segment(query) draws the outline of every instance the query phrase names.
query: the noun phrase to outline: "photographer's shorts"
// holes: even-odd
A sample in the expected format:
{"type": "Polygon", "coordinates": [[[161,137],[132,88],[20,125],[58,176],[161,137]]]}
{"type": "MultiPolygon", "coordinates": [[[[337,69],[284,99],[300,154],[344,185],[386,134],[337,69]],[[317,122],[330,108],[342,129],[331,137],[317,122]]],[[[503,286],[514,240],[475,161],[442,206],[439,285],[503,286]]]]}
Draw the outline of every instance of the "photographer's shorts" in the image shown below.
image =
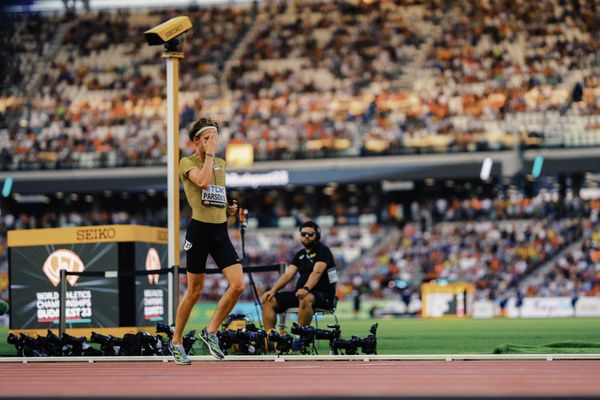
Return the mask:
{"type": "MultiPolygon", "coordinates": [[[[277,306],[274,310],[278,313],[281,313],[285,311],[290,308],[299,307],[299,299],[295,296],[296,291],[291,292],[279,292],[275,294],[275,298],[277,302],[277,306]]],[[[328,310],[333,308],[333,301],[334,295],[330,295],[323,292],[315,291],[310,293],[315,296],[315,302],[313,305],[313,309],[321,308],[324,309],[328,309],[328,310]]]]}
{"type": "Polygon", "coordinates": [[[227,229],[227,223],[217,224],[202,222],[192,219],[187,229],[186,238],[184,249],[187,256],[187,271],[196,274],[205,273],[207,257],[210,254],[220,270],[233,265],[242,263],[229,237],[227,229]]]}

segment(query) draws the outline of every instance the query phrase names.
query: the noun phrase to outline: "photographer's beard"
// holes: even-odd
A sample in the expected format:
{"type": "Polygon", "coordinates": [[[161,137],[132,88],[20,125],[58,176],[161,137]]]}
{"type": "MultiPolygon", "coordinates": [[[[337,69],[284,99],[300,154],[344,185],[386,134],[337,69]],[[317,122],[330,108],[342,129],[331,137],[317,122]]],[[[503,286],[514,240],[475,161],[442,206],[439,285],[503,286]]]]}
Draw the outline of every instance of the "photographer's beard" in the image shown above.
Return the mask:
{"type": "Polygon", "coordinates": [[[316,246],[317,240],[316,238],[313,238],[308,241],[303,241],[303,243],[302,243],[306,251],[310,251],[311,250],[316,246]]]}

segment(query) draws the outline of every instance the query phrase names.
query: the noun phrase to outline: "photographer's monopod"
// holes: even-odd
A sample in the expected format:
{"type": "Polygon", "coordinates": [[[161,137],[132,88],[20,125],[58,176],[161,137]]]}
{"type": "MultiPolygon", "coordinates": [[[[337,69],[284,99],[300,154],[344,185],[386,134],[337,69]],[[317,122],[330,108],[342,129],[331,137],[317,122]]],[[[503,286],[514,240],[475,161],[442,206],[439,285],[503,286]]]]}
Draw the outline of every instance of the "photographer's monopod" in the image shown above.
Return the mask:
{"type": "Polygon", "coordinates": [[[238,215],[241,239],[242,255],[242,263],[243,269],[247,269],[248,273],[250,284],[252,288],[254,296],[254,301],[259,325],[263,329],[262,321],[260,301],[260,297],[258,293],[256,285],[251,271],[250,271],[245,249],[245,233],[247,226],[247,218],[248,210],[240,208],[238,215]]]}

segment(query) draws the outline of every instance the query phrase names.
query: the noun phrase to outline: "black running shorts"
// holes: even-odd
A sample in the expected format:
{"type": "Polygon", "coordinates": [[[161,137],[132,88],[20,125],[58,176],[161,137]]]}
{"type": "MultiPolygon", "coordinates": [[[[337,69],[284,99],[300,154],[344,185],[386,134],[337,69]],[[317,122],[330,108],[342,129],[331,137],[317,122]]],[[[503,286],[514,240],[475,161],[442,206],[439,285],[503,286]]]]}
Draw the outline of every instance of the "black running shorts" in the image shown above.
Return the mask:
{"type": "Polygon", "coordinates": [[[229,237],[227,229],[227,223],[217,224],[202,222],[192,219],[187,230],[184,248],[187,256],[187,271],[196,274],[205,273],[207,257],[211,255],[220,270],[233,265],[242,263],[229,237]]]}
{"type": "MultiPolygon", "coordinates": [[[[278,313],[281,313],[285,311],[290,308],[299,307],[299,299],[295,296],[296,291],[291,292],[279,292],[275,294],[275,298],[277,302],[277,306],[274,310],[278,313]]],[[[324,309],[333,309],[333,301],[334,295],[329,295],[323,292],[315,291],[310,293],[315,296],[315,302],[313,305],[313,309],[321,308],[324,309]]]]}

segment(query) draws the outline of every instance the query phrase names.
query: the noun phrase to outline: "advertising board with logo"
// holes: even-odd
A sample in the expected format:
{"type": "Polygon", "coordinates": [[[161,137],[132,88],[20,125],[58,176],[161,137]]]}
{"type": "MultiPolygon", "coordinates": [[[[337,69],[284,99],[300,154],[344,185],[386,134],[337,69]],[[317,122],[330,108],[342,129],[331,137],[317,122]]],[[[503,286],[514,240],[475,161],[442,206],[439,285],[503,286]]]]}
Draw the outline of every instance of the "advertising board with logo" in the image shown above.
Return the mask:
{"type": "MultiPolygon", "coordinates": [[[[168,289],[168,275],[151,274],[146,276],[136,276],[135,284],[136,300],[136,326],[147,326],[154,325],[158,322],[167,323],[168,289]]],[[[136,270],[145,270],[150,271],[163,269],[167,268],[168,252],[167,245],[155,243],[135,243],[135,260],[136,270]]]]}
{"type": "Polygon", "coordinates": [[[134,276],[135,271],[157,270],[166,267],[168,234],[165,228],[131,225],[108,225],[100,226],[15,230],[8,232],[9,262],[9,284],[11,303],[10,330],[40,330],[57,328],[60,309],[60,269],[72,272],[102,272],[102,274],[67,276],[66,311],[67,328],[98,328],[131,327],[140,321],[140,326],[154,325],[156,321],[164,321],[166,310],[167,276],[156,274],[134,276]],[[112,272],[107,277],[103,272],[112,272]]]}
{"type": "Polygon", "coordinates": [[[441,282],[431,281],[421,285],[422,309],[422,316],[425,318],[435,318],[448,317],[461,318],[472,316],[475,288],[471,282],[441,282]]]}
{"type": "MultiPolygon", "coordinates": [[[[10,327],[23,329],[57,328],[60,307],[59,300],[60,269],[73,272],[115,270],[117,263],[117,243],[86,243],[83,244],[12,247],[10,254],[10,266],[11,314],[10,327]]],[[[66,317],[67,327],[97,327],[118,326],[119,320],[118,297],[118,282],[114,279],[109,279],[102,277],[89,277],[67,276],[66,317]]]]}

